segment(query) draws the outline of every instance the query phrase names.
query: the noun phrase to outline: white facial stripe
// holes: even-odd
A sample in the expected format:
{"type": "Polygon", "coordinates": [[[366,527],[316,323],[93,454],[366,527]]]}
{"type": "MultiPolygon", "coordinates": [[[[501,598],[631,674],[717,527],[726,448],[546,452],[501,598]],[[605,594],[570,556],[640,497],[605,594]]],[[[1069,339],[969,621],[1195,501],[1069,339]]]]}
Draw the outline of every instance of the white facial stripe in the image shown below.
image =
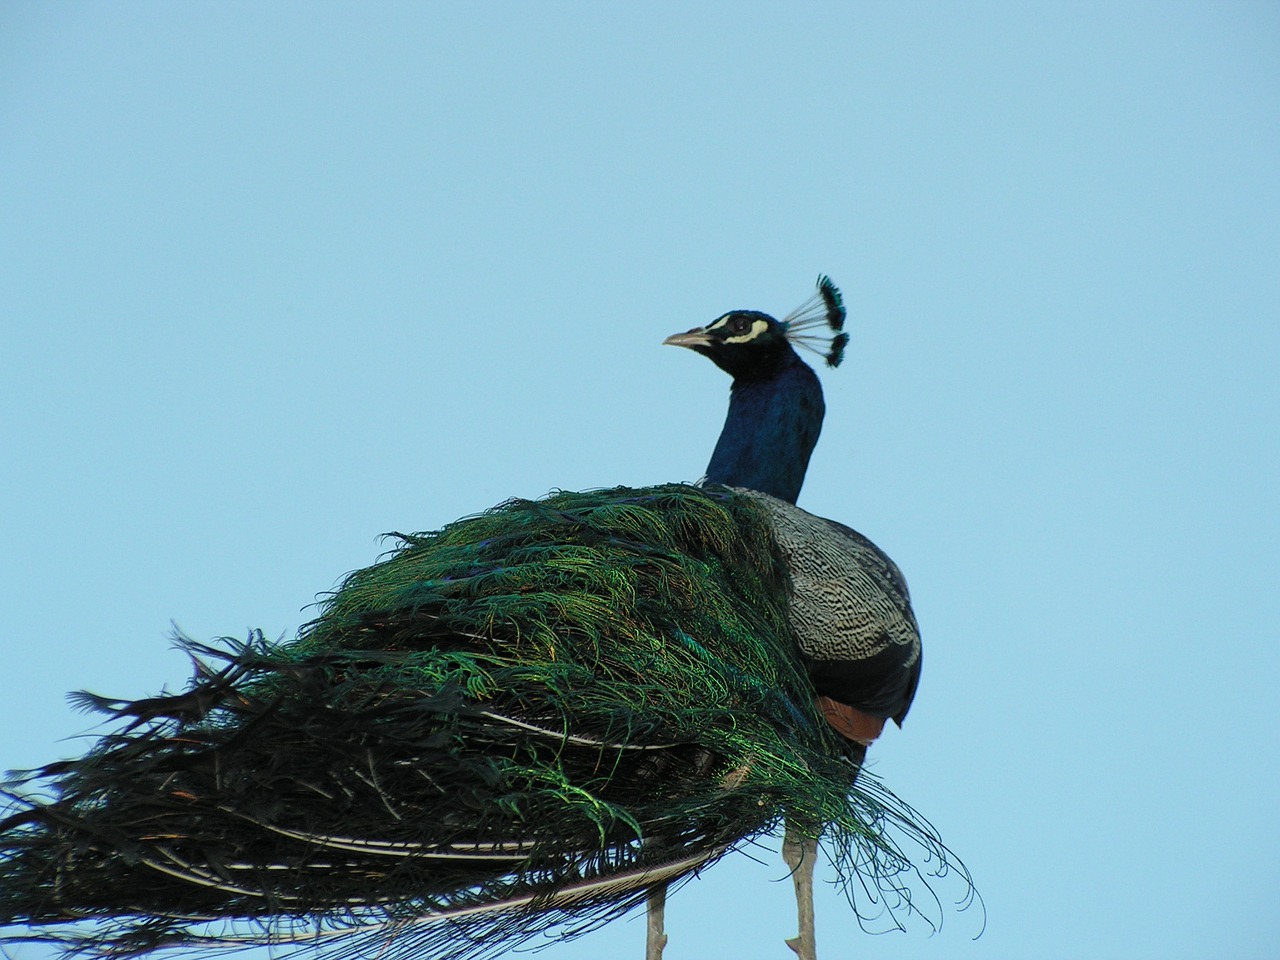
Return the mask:
{"type": "Polygon", "coordinates": [[[723,342],[727,344],[733,344],[749,342],[762,334],[768,329],[769,325],[765,320],[759,319],[755,319],[752,324],[751,330],[744,334],[725,338],[723,342]]]}

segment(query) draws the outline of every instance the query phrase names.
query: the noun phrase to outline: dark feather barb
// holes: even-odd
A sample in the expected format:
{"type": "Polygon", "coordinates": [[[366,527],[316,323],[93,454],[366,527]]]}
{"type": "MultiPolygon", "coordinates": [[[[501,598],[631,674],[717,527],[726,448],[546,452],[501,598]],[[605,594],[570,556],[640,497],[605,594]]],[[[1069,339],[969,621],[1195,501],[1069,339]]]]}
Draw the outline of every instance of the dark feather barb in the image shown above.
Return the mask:
{"type": "Polygon", "coordinates": [[[832,330],[838,331],[842,329],[846,316],[842,295],[831,279],[825,275],[821,275],[817,282],[819,293],[825,307],[828,322],[832,330]]]}

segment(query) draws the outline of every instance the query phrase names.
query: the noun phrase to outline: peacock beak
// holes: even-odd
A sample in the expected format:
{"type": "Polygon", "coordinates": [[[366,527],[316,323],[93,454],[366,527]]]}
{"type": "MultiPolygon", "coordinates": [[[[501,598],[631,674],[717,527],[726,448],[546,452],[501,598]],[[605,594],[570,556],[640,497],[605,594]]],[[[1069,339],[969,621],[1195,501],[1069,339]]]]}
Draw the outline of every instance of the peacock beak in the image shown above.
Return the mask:
{"type": "Polygon", "coordinates": [[[663,345],[675,345],[690,348],[704,347],[712,345],[713,339],[708,333],[705,327],[691,329],[687,332],[674,334],[668,337],[663,341],[663,345]]]}

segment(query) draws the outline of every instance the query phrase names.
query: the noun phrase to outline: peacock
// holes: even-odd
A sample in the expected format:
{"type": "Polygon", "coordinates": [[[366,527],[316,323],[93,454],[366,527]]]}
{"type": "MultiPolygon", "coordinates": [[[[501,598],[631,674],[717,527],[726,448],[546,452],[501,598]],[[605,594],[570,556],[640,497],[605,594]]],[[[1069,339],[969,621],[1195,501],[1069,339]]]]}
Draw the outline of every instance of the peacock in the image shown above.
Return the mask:
{"type": "Polygon", "coordinates": [[[795,505],[825,412],[820,382],[794,348],[811,348],[836,367],[848,342],[840,292],[823,276],[812,299],[784,319],[741,309],[665,341],[704,354],[733,378],[727,419],[701,483],[554,493],[540,500],[515,499],[432,532],[397,534],[388,553],[320,598],[316,617],[287,642],[268,642],[260,631],[208,643],[177,636],[194,667],[186,690],[128,701],[79,692],[72,703],[108,715],[108,730],[83,755],[10,776],[0,830],[0,936],[112,957],[160,950],[300,943],[339,957],[371,954],[471,959],[494,956],[541,933],[569,938],[647,903],[649,960],[662,957],[666,891],[740,846],[785,824],[783,854],[796,886],[800,935],[788,942],[802,960],[814,958],[812,878],[820,838],[852,896],[852,882],[890,908],[920,910],[907,885],[920,872],[908,848],[918,844],[937,870],[959,865],[927,822],[861,769],[867,748],[888,721],[905,718],[920,678],[921,642],[902,573],[884,553],[848,526],[813,516],[795,505]]]}

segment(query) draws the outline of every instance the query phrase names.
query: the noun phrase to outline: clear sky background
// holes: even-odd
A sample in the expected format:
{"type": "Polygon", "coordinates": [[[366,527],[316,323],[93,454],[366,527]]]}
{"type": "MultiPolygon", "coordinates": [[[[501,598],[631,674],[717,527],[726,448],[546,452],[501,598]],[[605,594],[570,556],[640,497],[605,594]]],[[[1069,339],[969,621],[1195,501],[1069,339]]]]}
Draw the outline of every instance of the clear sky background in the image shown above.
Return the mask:
{"type": "MultiPolygon", "coordinates": [[[[707,361],[659,342],[738,306],[785,314],[825,271],[845,290],[853,339],[845,367],[824,373],[829,418],[799,503],[870,534],[909,577],[927,647],[923,683],[905,730],[888,732],[872,753],[875,772],[932,820],[974,873],[988,914],[948,912],[943,930],[866,935],[834,889],[818,892],[819,955],[832,958],[1269,958],[1279,955],[1280,667],[1280,8],[1272,3],[407,4],[7,3],[0,5],[0,598],[0,768],[32,766],[78,750],[89,721],[62,700],[71,688],[134,696],[183,686],[189,668],[166,641],[171,619],[193,636],[292,635],[317,592],[379,556],[381,531],[431,528],[518,494],[699,478],[722,422],[729,380],[707,361]]],[[[778,858],[731,856],[672,898],[668,959],[781,958],[794,927],[790,886],[778,858]]],[[[643,922],[632,918],[543,955],[555,959],[642,956],[643,922]]]]}

